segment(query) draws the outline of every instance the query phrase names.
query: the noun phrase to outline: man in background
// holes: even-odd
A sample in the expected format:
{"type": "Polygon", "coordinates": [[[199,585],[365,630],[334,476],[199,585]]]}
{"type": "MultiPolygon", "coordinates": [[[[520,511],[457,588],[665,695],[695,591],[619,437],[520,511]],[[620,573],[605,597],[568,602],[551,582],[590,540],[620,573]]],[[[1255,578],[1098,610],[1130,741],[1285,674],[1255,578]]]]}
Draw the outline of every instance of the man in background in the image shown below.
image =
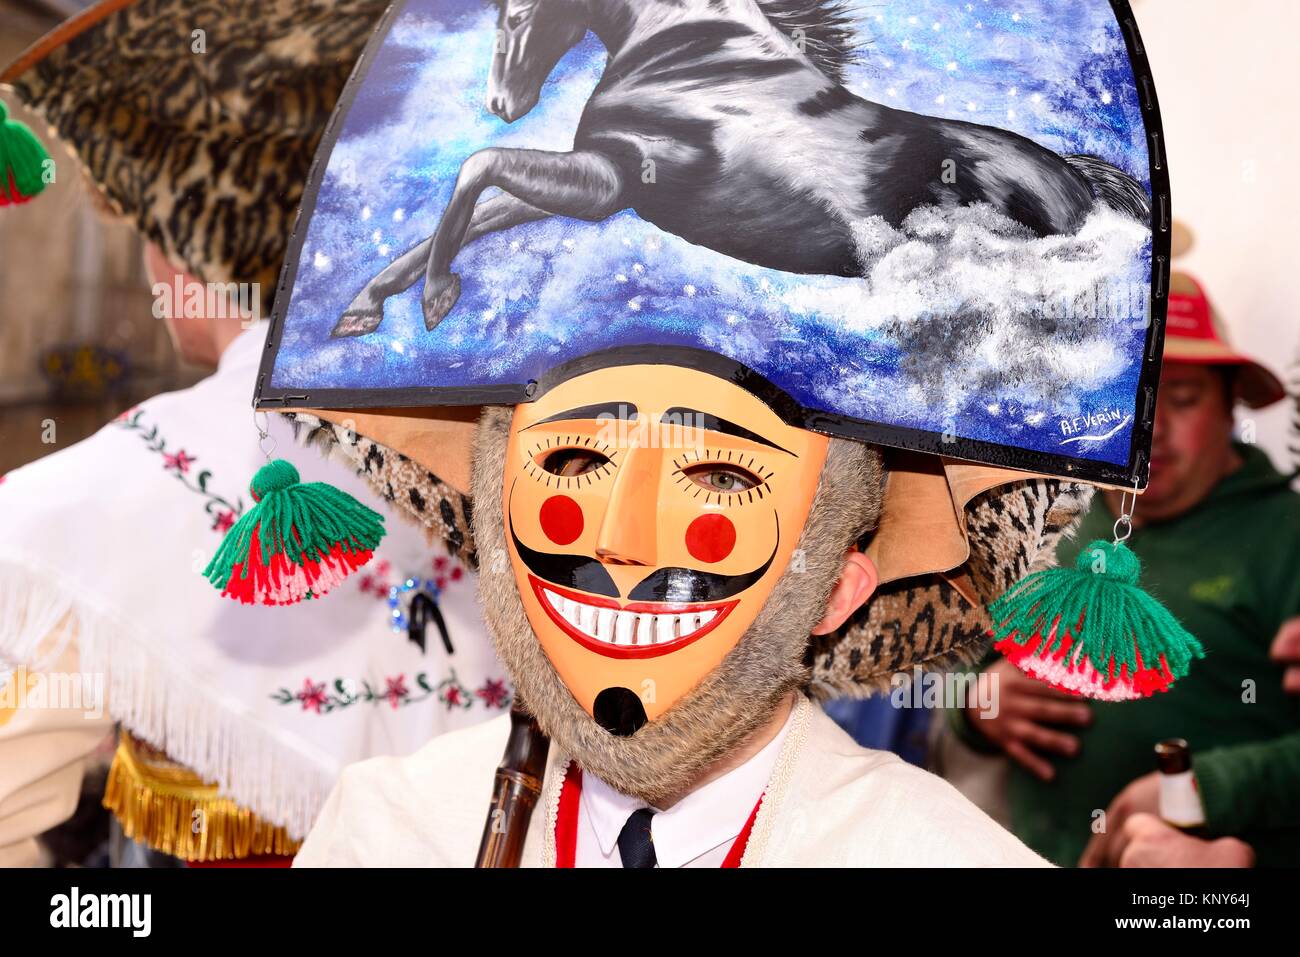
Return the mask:
{"type": "MultiPolygon", "coordinates": [[[[1000,658],[986,668],[998,678],[1000,707],[992,718],[971,707],[951,713],[950,725],[968,745],[985,752],[1001,752],[1011,759],[1007,786],[1011,829],[1032,848],[1060,865],[1115,866],[1300,865],[1300,700],[1284,691],[1300,679],[1282,669],[1287,657],[1294,657],[1300,605],[1300,498],[1258,447],[1233,441],[1234,404],[1260,409],[1285,397],[1283,386],[1268,369],[1229,348],[1206,295],[1190,276],[1173,277],[1148,487],[1137,500],[1129,545],[1143,562],[1143,582],[1201,642],[1207,654],[1170,692],[1120,705],[1082,700],[1034,681],[1000,658]],[[1190,837],[1160,821],[1153,745],[1172,736],[1189,741],[1209,839],[1190,837]]],[[[1057,559],[1071,565],[1077,542],[1110,538],[1122,493],[1098,494],[1071,544],[1063,545],[1057,559]]]]}

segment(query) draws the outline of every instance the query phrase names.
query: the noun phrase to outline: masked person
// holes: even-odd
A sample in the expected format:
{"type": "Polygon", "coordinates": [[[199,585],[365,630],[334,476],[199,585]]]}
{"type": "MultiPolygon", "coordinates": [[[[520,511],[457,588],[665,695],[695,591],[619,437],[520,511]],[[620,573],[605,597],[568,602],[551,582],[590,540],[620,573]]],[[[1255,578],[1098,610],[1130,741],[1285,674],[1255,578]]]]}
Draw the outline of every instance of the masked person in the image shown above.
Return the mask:
{"type": "MultiPolygon", "coordinates": [[[[1163,158],[1147,155],[1159,123],[1138,36],[1106,3],[1032,4],[1034,28],[1015,28],[1019,48],[1072,63],[1082,87],[1105,60],[1108,111],[1054,97],[1065,117],[1013,108],[1006,80],[1042,87],[1031,56],[1010,64],[993,49],[964,59],[997,113],[934,115],[925,83],[899,84],[907,103],[868,100],[861,51],[876,32],[897,44],[906,74],[919,78],[906,7],[863,25],[836,3],[688,3],[414,0],[390,7],[320,148],[285,264],[255,401],[293,417],[304,437],[356,456],[397,501],[436,503],[448,527],[467,522],[490,632],[537,734],[516,739],[516,715],[439,738],[410,758],[363,762],[346,771],[297,859],[304,864],[472,864],[483,849],[512,844],[523,865],[1038,864],[1042,862],[938,780],[890,756],[858,748],[821,713],[816,698],[872,692],[980,653],[992,621],[983,606],[1042,564],[1088,499],[1082,481],[1140,485],[1148,434],[1138,399],[1150,393],[1166,236],[1151,229],[1152,204],[1167,213],[1163,158]],[[1073,305],[1108,282],[1126,292],[1117,316],[1073,305]],[[541,793],[533,815],[509,814],[512,794],[541,793]]],[[[318,557],[356,554],[359,538],[346,526],[305,546],[265,511],[222,550],[221,587],[308,596],[318,557]],[[275,528],[274,546],[248,544],[264,522],[275,528]]],[[[1186,661],[1171,651],[1136,667],[1100,658],[1079,663],[1080,679],[1115,693],[1182,674],[1186,661]]],[[[286,167],[270,149],[249,166],[273,184],[286,167]]],[[[267,496],[295,494],[282,468],[257,479],[267,496]]],[[[976,15],[956,2],[945,16],[975,37],[976,15]]]]}
{"type": "MultiPolygon", "coordinates": [[[[852,544],[879,522],[882,476],[878,449],[788,426],[756,395],[711,374],[673,365],[632,363],[574,377],[527,406],[485,412],[475,437],[474,524],[478,553],[508,555],[508,566],[480,579],[486,610],[500,654],[554,744],[541,803],[525,844],[525,863],[594,866],[785,864],[1029,865],[1041,862],[939,780],[886,753],[860,749],[808,699],[810,636],[835,633],[874,594],[880,575],[875,562],[852,544]],[[621,429],[648,436],[686,408],[698,417],[700,448],[613,441],[621,429]],[[847,823],[869,806],[870,841],[847,823]]],[[[296,864],[471,864],[508,725],[494,720],[471,733],[451,735],[406,760],[368,762],[347,770],[296,864]]],[[[845,683],[841,670],[862,657],[868,628],[849,629],[820,659],[812,680],[834,687],[845,683]]],[[[1017,483],[1044,511],[1032,537],[1053,537],[1080,500],[1033,483],[1017,483]]],[[[938,585],[907,591],[920,617],[938,612],[946,595],[954,627],[962,615],[956,594],[938,585]]],[[[940,493],[928,505],[954,508],[944,472],[898,473],[899,494],[914,494],[930,479],[940,493]]],[[[1004,493],[984,497],[977,510],[1008,507],[1014,496],[1004,493]]],[[[907,663],[918,652],[904,641],[894,651],[907,663]]]]}
{"type": "MultiPolygon", "coordinates": [[[[342,765],[368,756],[412,751],[435,734],[504,713],[512,692],[484,634],[472,571],[457,548],[460,529],[443,525],[434,498],[426,510],[394,496],[359,457],[328,463],[306,450],[295,455],[305,477],[333,481],[387,516],[390,529],[365,571],[331,591],[329,604],[317,600],[268,617],[262,609],[220,601],[197,573],[240,514],[254,505],[245,482],[274,446],[292,451],[290,428],[279,416],[256,415],[269,434],[263,443],[247,441],[253,418],[248,401],[268,329],[254,305],[270,306],[270,287],[256,265],[233,258],[251,249],[272,257],[285,238],[266,222],[274,202],[223,219],[223,243],[206,244],[204,258],[184,269],[159,247],[184,248],[196,223],[171,219],[156,198],[115,194],[119,171],[140,152],[89,121],[65,132],[72,145],[90,151],[88,185],[129,210],[142,232],[159,240],[146,246],[146,271],[180,357],[211,372],[194,387],[142,401],[89,438],[10,473],[0,483],[0,658],[14,670],[0,691],[0,864],[39,863],[38,836],[73,815],[86,764],[97,745],[119,725],[121,736],[103,797],[129,838],[190,863],[228,863],[275,857],[286,863],[310,828],[342,765]],[[227,297],[238,279],[262,279],[255,296],[227,297]],[[204,284],[196,270],[222,281],[204,284]],[[403,509],[416,521],[396,520],[403,509]]],[[[13,77],[30,105],[53,120],[66,103],[84,99],[83,119],[99,108],[101,87],[81,83],[103,60],[120,64],[117,29],[125,13],[84,31],[75,50],[60,45],[13,77]],[[43,76],[54,76],[60,93],[51,104],[43,76]]],[[[174,101],[137,99],[140,141],[184,152],[203,133],[202,125],[188,128],[169,111],[174,101]]],[[[312,76],[348,69],[348,45],[334,20],[328,55],[312,76]]],[[[258,116],[287,151],[293,143],[293,116],[271,110],[258,116]]],[[[233,94],[242,80],[227,71],[203,89],[233,94]]],[[[125,181],[152,191],[164,176],[131,177],[125,181]]],[[[365,23],[353,34],[352,56],[369,30],[365,23]]],[[[333,98],[317,102],[323,124],[333,98]]],[[[139,68],[111,69],[120,81],[139,68]]],[[[178,163],[168,169],[188,177],[193,171],[178,163]]]]}

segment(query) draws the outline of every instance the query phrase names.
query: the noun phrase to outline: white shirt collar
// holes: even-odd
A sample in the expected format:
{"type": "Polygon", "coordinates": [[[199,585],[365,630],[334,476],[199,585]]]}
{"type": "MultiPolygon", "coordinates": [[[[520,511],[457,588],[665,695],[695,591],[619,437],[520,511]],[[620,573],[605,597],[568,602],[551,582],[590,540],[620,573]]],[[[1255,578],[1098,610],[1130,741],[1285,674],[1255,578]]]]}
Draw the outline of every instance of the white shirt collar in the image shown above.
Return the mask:
{"type": "MultiPolygon", "coordinates": [[[[664,868],[680,867],[739,836],[765,789],[795,713],[793,708],[777,735],[746,762],[687,795],[666,811],[656,810],[651,827],[658,866],[664,868]]],[[[617,791],[595,776],[583,773],[581,807],[596,838],[602,854],[607,858],[614,854],[620,832],[633,811],[648,806],[645,802],[617,791]]]]}

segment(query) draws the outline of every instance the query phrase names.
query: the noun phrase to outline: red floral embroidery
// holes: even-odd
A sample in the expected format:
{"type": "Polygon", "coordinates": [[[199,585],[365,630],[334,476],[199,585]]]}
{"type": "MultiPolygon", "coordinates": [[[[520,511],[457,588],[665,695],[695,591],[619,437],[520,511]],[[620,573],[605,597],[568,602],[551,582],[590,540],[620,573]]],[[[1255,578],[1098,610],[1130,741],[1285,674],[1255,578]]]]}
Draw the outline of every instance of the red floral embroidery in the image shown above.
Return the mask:
{"type": "Polygon", "coordinates": [[[504,708],[510,697],[510,693],[503,680],[487,679],[482,687],[476,690],[475,695],[481,699],[486,707],[495,708],[504,708]]]}
{"type": "Polygon", "coordinates": [[[449,582],[458,582],[464,577],[464,570],[459,564],[453,564],[448,569],[448,559],[444,557],[439,557],[433,560],[435,575],[434,584],[440,591],[445,589],[449,582]]]}
{"type": "Polygon", "coordinates": [[[395,711],[400,705],[403,699],[409,696],[410,692],[405,685],[405,674],[400,674],[395,678],[386,678],[387,687],[385,692],[385,696],[389,701],[395,711]]]}
{"type": "Polygon", "coordinates": [[[169,472],[189,490],[206,498],[204,509],[212,521],[211,529],[223,535],[243,513],[242,500],[236,499],[232,502],[213,492],[208,487],[212,474],[211,470],[202,469],[191,479],[185,478],[190,472],[190,466],[199,459],[181,449],[174,453],[167,452],[167,441],[160,435],[158,425],[148,425],[143,421],[144,411],[134,406],[113,420],[122,428],[137,433],[149,451],[159,454],[163,457],[164,470],[169,472]]]}
{"type": "Polygon", "coordinates": [[[302,702],[303,711],[309,710],[321,715],[321,708],[328,704],[328,697],[326,693],[324,684],[314,684],[310,678],[306,678],[302,688],[295,697],[302,702]]]}
{"type": "Polygon", "coordinates": [[[361,704],[376,704],[387,701],[394,710],[435,698],[450,709],[469,710],[477,700],[483,708],[503,709],[509,706],[512,694],[504,679],[487,679],[481,688],[473,692],[461,683],[453,671],[435,684],[436,679],[427,672],[421,671],[414,675],[414,689],[408,686],[405,674],[386,678],[383,689],[366,679],[338,678],[327,684],[317,684],[309,678],[304,680],[303,688],[298,693],[282,687],[269,696],[283,706],[301,702],[303,710],[323,715],[361,704]]]}
{"type": "Polygon", "coordinates": [[[359,588],[363,594],[372,594],[378,598],[387,599],[390,587],[389,576],[391,569],[391,562],[382,559],[375,562],[372,567],[373,570],[361,576],[358,581],[359,588]]]}
{"type": "Polygon", "coordinates": [[[163,452],[164,466],[165,469],[174,469],[180,473],[187,473],[191,464],[197,460],[197,458],[188,454],[182,449],[173,454],[163,452]]]}

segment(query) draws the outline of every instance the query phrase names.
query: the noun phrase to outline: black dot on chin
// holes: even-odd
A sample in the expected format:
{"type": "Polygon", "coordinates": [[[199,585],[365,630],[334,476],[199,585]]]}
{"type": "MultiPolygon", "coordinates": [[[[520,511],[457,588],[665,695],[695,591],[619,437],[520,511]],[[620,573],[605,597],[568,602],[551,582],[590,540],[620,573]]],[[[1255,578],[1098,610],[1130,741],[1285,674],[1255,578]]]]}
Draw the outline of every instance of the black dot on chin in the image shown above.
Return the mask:
{"type": "Polygon", "coordinates": [[[597,695],[593,707],[593,715],[597,723],[611,734],[622,737],[627,737],[632,735],[647,723],[648,719],[642,702],[639,696],[629,689],[621,687],[611,687],[603,690],[597,695]]]}

